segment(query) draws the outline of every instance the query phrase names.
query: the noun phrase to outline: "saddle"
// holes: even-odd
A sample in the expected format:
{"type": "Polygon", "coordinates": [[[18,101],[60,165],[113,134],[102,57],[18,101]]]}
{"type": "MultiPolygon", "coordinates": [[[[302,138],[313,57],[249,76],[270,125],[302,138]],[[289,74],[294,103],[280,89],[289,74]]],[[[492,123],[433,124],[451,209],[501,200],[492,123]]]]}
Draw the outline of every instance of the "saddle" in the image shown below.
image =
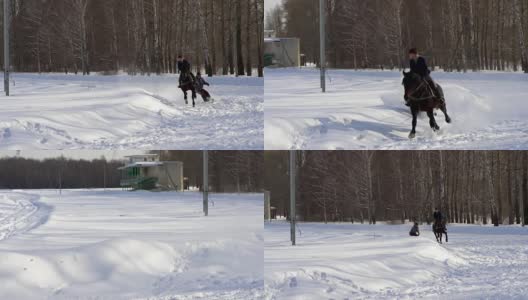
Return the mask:
{"type": "Polygon", "coordinates": [[[194,81],[193,75],[189,72],[190,73],[186,73],[182,74],[181,83],[180,82],[180,87],[184,86],[188,84],[192,84],[194,87],[195,82],[194,81]]]}

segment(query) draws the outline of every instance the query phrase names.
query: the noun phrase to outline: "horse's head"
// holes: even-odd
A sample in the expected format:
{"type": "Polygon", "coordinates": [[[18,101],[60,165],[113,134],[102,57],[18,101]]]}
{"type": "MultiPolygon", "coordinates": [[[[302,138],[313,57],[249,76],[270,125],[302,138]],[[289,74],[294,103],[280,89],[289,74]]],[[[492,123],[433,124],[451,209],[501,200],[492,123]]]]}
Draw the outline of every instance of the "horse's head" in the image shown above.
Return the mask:
{"type": "Polygon", "coordinates": [[[403,77],[402,84],[404,87],[406,96],[410,91],[415,90],[420,81],[417,75],[418,74],[416,74],[412,72],[407,72],[403,71],[403,77]]]}

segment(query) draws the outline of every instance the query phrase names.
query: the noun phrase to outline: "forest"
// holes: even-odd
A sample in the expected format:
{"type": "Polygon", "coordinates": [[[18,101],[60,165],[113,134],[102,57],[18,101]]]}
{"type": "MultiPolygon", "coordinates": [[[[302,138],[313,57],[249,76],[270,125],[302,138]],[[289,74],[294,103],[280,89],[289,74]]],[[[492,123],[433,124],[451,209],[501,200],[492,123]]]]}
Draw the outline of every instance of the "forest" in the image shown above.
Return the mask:
{"type": "Polygon", "coordinates": [[[93,72],[112,74],[122,71],[132,75],[148,74],[176,73],[176,61],[179,54],[191,61],[195,71],[201,70],[210,75],[263,76],[263,59],[262,48],[264,0],[49,0],[45,1],[25,0],[10,0],[12,70],[18,72],[57,72],[89,74],[93,72]]]}
{"type": "MultiPolygon", "coordinates": [[[[378,221],[383,221],[400,223],[406,220],[431,223],[433,208],[439,208],[446,216],[449,223],[492,224],[528,224],[528,151],[297,151],[297,218],[306,221],[337,222],[366,222],[374,224],[378,221]]],[[[289,157],[287,151],[266,151],[265,156],[265,189],[271,192],[271,206],[276,207],[278,216],[288,216],[289,204],[289,157]]]]}
{"type": "MultiPolygon", "coordinates": [[[[447,71],[488,70],[524,71],[528,74],[528,0],[446,0],[442,1],[424,0],[326,0],[326,14],[327,60],[330,67],[353,68],[357,69],[370,68],[402,68],[407,66],[407,50],[416,47],[432,66],[441,68],[447,71]]],[[[283,0],[283,4],[266,13],[265,23],[266,29],[274,30],[278,36],[298,37],[301,41],[301,52],[305,54],[308,62],[319,63],[319,0],[283,0]]]]}
{"type": "MultiPolygon", "coordinates": [[[[210,191],[217,192],[262,192],[264,185],[263,171],[264,155],[264,151],[246,151],[236,150],[234,151],[209,151],[209,177],[210,191]]],[[[184,174],[189,180],[189,185],[201,187],[202,183],[203,151],[188,150],[176,151],[165,150],[163,151],[151,151],[160,155],[160,160],[175,160],[184,162],[184,174]]]]}
{"type": "MultiPolygon", "coordinates": [[[[1,157],[0,162],[0,169],[5,171],[0,174],[0,189],[45,189],[68,188],[118,188],[121,177],[119,167],[123,166],[125,160],[108,160],[103,157],[93,160],[72,159],[64,157],[40,160],[20,157],[1,157]]],[[[211,192],[261,192],[263,188],[263,151],[209,151],[209,180],[211,192]]],[[[190,186],[202,187],[202,167],[203,160],[202,151],[151,151],[160,155],[160,160],[175,160],[184,162],[184,176],[188,178],[190,186]]]]}

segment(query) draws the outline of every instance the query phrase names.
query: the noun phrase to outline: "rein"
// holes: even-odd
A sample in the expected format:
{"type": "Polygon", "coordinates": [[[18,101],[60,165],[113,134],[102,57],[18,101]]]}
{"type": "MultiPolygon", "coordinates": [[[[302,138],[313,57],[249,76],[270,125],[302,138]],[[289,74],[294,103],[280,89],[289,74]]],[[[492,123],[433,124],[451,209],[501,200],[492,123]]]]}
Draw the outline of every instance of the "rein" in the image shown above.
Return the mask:
{"type": "Polygon", "coordinates": [[[423,85],[427,83],[426,82],[425,80],[422,80],[421,84],[415,89],[410,93],[407,94],[407,98],[412,101],[421,101],[435,98],[434,93],[431,93],[431,95],[426,97],[418,98],[411,96],[415,93],[421,89],[423,85]]]}

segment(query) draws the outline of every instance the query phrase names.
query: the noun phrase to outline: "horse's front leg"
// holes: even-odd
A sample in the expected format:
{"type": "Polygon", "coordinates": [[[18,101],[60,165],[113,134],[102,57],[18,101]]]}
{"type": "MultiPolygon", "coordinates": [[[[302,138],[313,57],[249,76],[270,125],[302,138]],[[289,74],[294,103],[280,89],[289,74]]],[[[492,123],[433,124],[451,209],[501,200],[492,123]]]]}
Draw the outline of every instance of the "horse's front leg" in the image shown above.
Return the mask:
{"type": "Polygon", "coordinates": [[[430,126],[433,130],[434,131],[438,131],[440,128],[436,122],[433,111],[431,110],[427,112],[427,114],[429,118],[430,122],[430,126]]]}
{"type": "Polygon", "coordinates": [[[194,88],[192,91],[192,97],[193,107],[195,107],[195,99],[197,98],[196,91],[194,88]]]}
{"type": "Polygon", "coordinates": [[[185,103],[187,106],[188,102],[188,98],[187,91],[184,90],[183,93],[184,91],[184,97],[185,103]]]}
{"type": "Polygon", "coordinates": [[[447,112],[447,108],[445,102],[444,103],[441,107],[442,108],[440,108],[443,113],[445,117],[445,121],[448,123],[451,123],[452,121],[451,117],[449,116],[447,112]]]}
{"type": "Polygon", "coordinates": [[[445,238],[447,244],[448,242],[448,236],[446,231],[443,233],[445,233],[446,239],[445,238]]]}
{"type": "Polygon", "coordinates": [[[417,117],[419,112],[418,109],[412,108],[411,107],[412,119],[412,129],[409,135],[409,138],[412,139],[415,137],[416,133],[417,117]]]}

